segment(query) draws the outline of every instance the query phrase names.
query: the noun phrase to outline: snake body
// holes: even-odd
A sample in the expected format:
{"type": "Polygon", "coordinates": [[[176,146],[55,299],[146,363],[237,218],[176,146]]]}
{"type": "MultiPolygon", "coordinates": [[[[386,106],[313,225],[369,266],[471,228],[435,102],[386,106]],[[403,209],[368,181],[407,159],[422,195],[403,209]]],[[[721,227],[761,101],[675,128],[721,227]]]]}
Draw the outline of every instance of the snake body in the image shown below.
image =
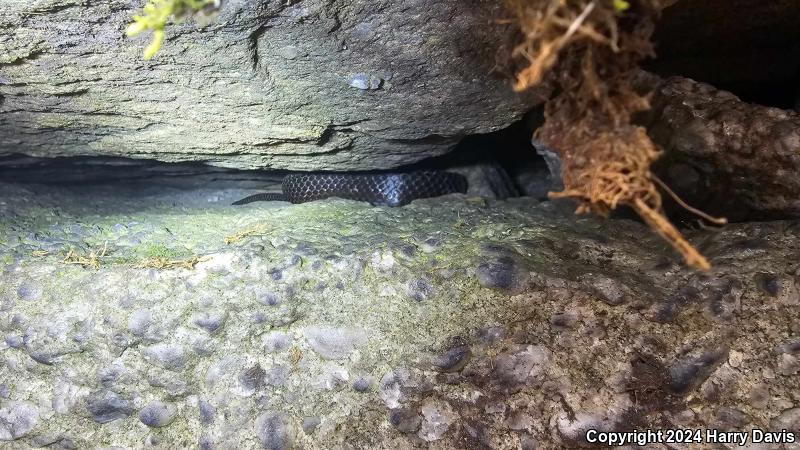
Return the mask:
{"type": "Polygon", "coordinates": [[[274,201],[279,200],[300,203],[332,197],[338,197],[369,202],[375,205],[402,206],[415,199],[439,196],[451,193],[465,193],[467,189],[467,180],[461,175],[449,172],[429,170],[429,171],[394,172],[336,173],[332,172],[322,173],[303,173],[289,174],[282,180],[282,193],[263,193],[252,195],[232,204],[240,205],[257,201],[274,201]]]}

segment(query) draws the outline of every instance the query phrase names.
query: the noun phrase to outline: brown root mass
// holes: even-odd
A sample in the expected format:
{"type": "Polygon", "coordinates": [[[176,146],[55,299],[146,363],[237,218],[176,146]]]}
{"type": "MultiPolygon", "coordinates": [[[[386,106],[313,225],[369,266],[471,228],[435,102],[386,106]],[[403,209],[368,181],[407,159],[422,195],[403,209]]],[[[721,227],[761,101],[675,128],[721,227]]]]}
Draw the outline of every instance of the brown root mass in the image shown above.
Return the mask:
{"type": "Polygon", "coordinates": [[[545,106],[545,124],[537,132],[537,137],[560,154],[564,191],[549,194],[554,198],[573,198],[580,202],[576,213],[591,212],[605,216],[613,209],[623,204],[631,207],[657,232],[683,255],[688,265],[703,270],[711,267],[706,259],[690,245],[663,214],[660,194],[650,167],[661,153],[642,127],[631,125],[631,115],[649,108],[648,98],[634,90],[631,82],[640,61],[653,54],[650,38],[657,18],[665,2],[661,0],[641,0],[628,2],[619,0],[505,0],[520,32],[518,44],[511,53],[511,64],[516,67],[514,89],[523,90],[546,81],[553,81],[559,90],[545,106]]]}

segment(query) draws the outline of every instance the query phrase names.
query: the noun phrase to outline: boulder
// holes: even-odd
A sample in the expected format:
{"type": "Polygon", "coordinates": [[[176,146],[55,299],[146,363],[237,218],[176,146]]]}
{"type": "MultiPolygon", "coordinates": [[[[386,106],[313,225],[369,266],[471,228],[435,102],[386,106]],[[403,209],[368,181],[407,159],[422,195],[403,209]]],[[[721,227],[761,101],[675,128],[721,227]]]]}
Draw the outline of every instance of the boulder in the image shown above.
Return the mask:
{"type": "Polygon", "coordinates": [[[586,430],[625,431],[671,426],[684,429],[764,430],[797,429],[800,352],[798,223],[783,221],[729,225],[720,230],[689,230],[686,235],[715,265],[703,274],[682,267],[676,254],[644,225],[628,220],[579,219],[531,199],[477,201],[462,194],[416,201],[402,208],[371,207],[364,203],[334,199],[295,205],[279,202],[229,206],[242,189],[220,177],[197,182],[165,172],[170,187],[155,177],[77,185],[0,183],[0,448],[23,449],[60,441],[56,448],[93,448],[109,441],[122,448],[241,448],[537,448],[579,448],[587,439],[586,430]],[[409,287],[423,285],[424,295],[409,296],[409,287]],[[197,317],[220,317],[212,328],[197,317]],[[171,265],[155,264],[154,256],[175,262],[171,265]]]}
{"type": "Polygon", "coordinates": [[[89,3],[76,0],[7,1],[0,13],[0,151],[0,155],[19,153],[37,156],[101,155],[176,161],[200,161],[227,167],[308,170],[351,170],[393,167],[447,152],[465,135],[493,131],[507,126],[541,101],[540,92],[515,95],[502,77],[491,75],[497,49],[505,36],[502,28],[493,21],[500,6],[492,2],[447,0],[377,1],[320,0],[256,2],[225,0],[217,17],[203,27],[192,20],[168,26],[166,43],[150,62],[141,56],[150,36],[124,38],[124,28],[144,2],[125,0],[89,3]]]}
{"type": "Polygon", "coordinates": [[[691,204],[713,214],[724,215],[735,221],[800,217],[800,113],[743,102],[731,93],[682,77],[659,78],[643,74],[644,84],[652,91],[651,110],[643,114],[642,121],[648,128],[648,133],[665,152],[654,170],[682,197],[691,204]]]}

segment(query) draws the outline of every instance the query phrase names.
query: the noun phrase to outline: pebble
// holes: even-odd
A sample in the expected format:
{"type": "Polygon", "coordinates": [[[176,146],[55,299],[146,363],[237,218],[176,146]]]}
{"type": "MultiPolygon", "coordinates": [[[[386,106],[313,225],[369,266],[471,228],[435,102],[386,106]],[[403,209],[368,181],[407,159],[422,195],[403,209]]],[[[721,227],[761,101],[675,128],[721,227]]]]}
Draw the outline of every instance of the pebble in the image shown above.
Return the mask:
{"type": "Polygon", "coordinates": [[[169,425],[175,418],[177,414],[177,409],[175,405],[170,403],[165,403],[156,400],[151,402],[140,411],[139,416],[139,420],[144,424],[150,427],[163,427],[169,425]]]}
{"type": "Polygon", "coordinates": [[[766,293],[772,297],[776,297],[780,294],[781,286],[779,278],[773,274],[765,273],[761,273],[756,275],[756,280],[760,288],[766,293]]]}
{"type": "Polygon", "coordinates": [[[304,418],[302,426],[303,430],[307,434],[312,434],[321,423],[321,419],[316,416],[308,417],[304,418]]]}
{"type": "Polygon", "coordinates": [[[380,89],[383,85],[384,81],[382,78],[378,77],[371,76],[363,73],[353,75],[349,80],[347,84],[351,87],[361,90],[375,90],[380,89]]]}
{"type": "Polygon", "coordinates": [[[225,312],[221,311],[211,311],[209,312],[204,312],[196,314],[193,318],[193,323],[209,333],[214,333],[223,326],[227,316],[225,312]]]}
{"type": "Polygon", "coordinates": [[[514,258],[507,256],[500,256],[490,258],[486,261],[479,264],[475,271],[478,282],[483,287],[505,291],[511,294],[517,294],[525,290],[529,283],[530,279],[530,275],[528,271],[523,269],[518,262],[514,258]]]}
{"type": "Polygon", "coordinates": [[[39,422],[39,413],[37,409],[33,404],[26,402],[15,402],[6,403],[0,410],[0,441],[7,441],[20,438],[28,434],[39,422]]]}
{"type": "Polygon", "coordinates": [[[266,384],[274,387],[278,387],[283,386],[289,376],[291,372],[291,368],[287,366],[278,364],[273,366],[266,372],[265,377],[266,384]]]}
{"type": "Polygon", "coordinates": [[[133,335],[151,342],[157,342],[163,340],[165,336],[164,331],[156,324],[150,311],[146,309],[140,309],[131,313],[131,314],[128,320],[128,329],[133,335]]]}
{"type": "Polygon", "coordinates": [[[492,386],[496,389],[512,394],[521,390],[528,382],[530,378],[538,377],[544,371],[544,366],[549,360],[549,354],[547,350],[540,346],[530,346],[520,351],[514,351],[501,354],[496,357],[493,364],[494,368],[491,375],[492,386]]]}
{"type": "Polygon", "coordinates": [[[367,338],[366,333],[360,330],[352,329],[335,328],[324,326],[308,327],[304,332],[306,340],[313,350],[323,358],[328,360],[345,359],[359,346],[365,343],[367,338]]]}
{"type": "Polygon", "coordinates": [[[716,370],[719,365],[727,360],[728,356],[728,349],[718,349],[716,350],[703,352],[697,356],[692,356],[684,358],[676,362],[669,368],[669,372],[671,380],[669,389],[676,393],[685,393],[695,388],[701,384],[716,370]]]}
{"type": "Polygon", "coordinates": [[[370,377],[357,377],[353,382],[352,386],[355,391],[362,393],[368,392],[372,389],[374,382],[370,377]]]}
{"type": "Polygon", "coordinates": [[[42,287],[28,282],[23,282],[17,289],[17,295],[19,299],[27,301],[34,301],[39,299],[42,297],[43,291],[42,287]]]}
{"type": "Polygon", "coordinates": [[[255,420],[255,432],[262,444],[264,450],[286,450],[292,447],[293,439],[291,428],[286,418],[279,413],[270,411],[262,414],[255,420]]]}
{"type": "Polygon", "coordinates": [[[430,283],[422,278],[409,281],[406,285],[405,292],[408,298],[420,302],[428,299],[434,294],[434,290],[430,283]]]}
{"type": "Polygon", "coordinates": [[[422,242],[421,248],[423,252],[428,253],[432,253],[441,247],[441,239],[434,237],[429,237],[422,242]]]}
{"type": "Polygon", "coordinates": [[[266,306],[276,306],[282,303],[281,299],[276,293],[272,292],[263,292],[256,294],[256,300],[260,303],[266,306]]]}
{"type": "Polygon", "coordinates": [[[264,335],[262,338],[262,342],[264,347],[267,352],[274,353],[280,352],[285,350],[291,345],[291,338],[285,333],[278,331],[274,331],[264,335]]]}
{"type": "Polygon", "coordinates": [[[610,305],[619,305],[625,302],[627,288],[619,281],[608,277],[595,275],[589,275],[591,276],[582,277],[581,280],[587,287],[595,292],[599,295],[601,300],[610,305]]]}
{"type": "Polygon", "coordinates": [[[487,344],[492,344],[502,340],[506,337],[506,329],[501,326],[492,326],[486,328],[480,329],[477,334],[478,338],[482,343],[487,344]]]}
{"type": "Polygon", "coordinates": [[[420,427],[418,435],[424,440],[430,442],[439,440],[447,432],[451,425],[457,418],[449,404],[437,401],[427,401],[421,406],[420,411],[424,419],[420,427]]]}
{"type": "Polygon", "coordinates": [[[198,444],[200,449],[203,450],[213,450],[214,446],[213,441],[211,437],[206,435],[204,435],[200,437],[198,444]]]}
{"type": "Polygon", "coordinates": [[[249,391],[253,391],[265,386],[266,371],[258,364],[255,365],[247,369],[240,374],[239,379],[240,382],[245,389],[249,391]]]}
{"type": "Polygon", "coordinates": [[[782,375],[787,376],[791,376],[797,374],[800,370],[800,358],[794,355],[783,353],[778,358],[778,372],[782,375]]]}
{"type": "Polygon", "coordinates": [[[433,358],[432,365],[433,363],[434,368],[442,372],[457,372],[464,368],[471,358],[472,353],[468,345],[458,345],[433,358]]]}
{"type": "Polygon", "coordinates": [[[796,431],[800,429],[800,407],[794,407],[785,410],[775,417],[770,420],[770,429],[774,431],[787,430],[796,431]]]}
{"type": "Polygon", "coordinates": [[[749,396],[750,406],[756,409],[763,409],[767,407],[769,403],[770,398],[770,394],[768,385],[764,384],[759,384],[750,389],[749,396]]]}
{"type": "Polygon", "coordinates": [[[418,412],[416,410],[409,408],[398,408],[390,410],[388,419],[390,424],[395,427],[399,431],[405,433],[415,433],[420,427],[422,419],[418,412]]]}
{"type": "Polygon", "coordinates": [[[143,353],[148,360],[166,369],[176,371],[184,368],[186,361],[186,356],[183,347],[171,344],[155,344],[155,345],[145,348],[143,353]]]}
{"type": "Polygon", "coordinates": [[[199,415],[201,424],[208,425],[213,423],[215,418],[216,410],[212,404],[205,400],[200,400],[198,403],[199,415]]]}
{"type": "Polygon", "coordinates": [[[131,402],[119,396],[117,393],[110,390],[106,389],[90,393],[86,400],[86,406],[94,421],[102,424],[126,417],[133,413],[133,407],[131,402]]]}

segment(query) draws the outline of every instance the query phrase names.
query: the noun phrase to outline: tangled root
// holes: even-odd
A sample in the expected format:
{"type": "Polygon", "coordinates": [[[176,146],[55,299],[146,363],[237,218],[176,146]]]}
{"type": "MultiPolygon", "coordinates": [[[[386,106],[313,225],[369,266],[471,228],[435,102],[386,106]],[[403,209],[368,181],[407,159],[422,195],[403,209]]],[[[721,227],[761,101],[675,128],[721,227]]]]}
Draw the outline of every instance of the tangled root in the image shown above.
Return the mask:
{"type": "MultiPolygon", "coordinates": [[[[579,202],[577,213],[590,212],[604,216],[622,204],[632,207],[646,223],[683,255],[687,264],[701,270],[710,269],[709,263],[680,233],[663,214],[661,196],[658,189],[661,184],[649,169],[661,153],[642,127],[631,125],[631,115],[649,108],[648,97],[633,90],[632,79],[640,61],[653,54],[650,38],[657,18],[663,6],[663,0],[641,0],[629,2],[618,0],[505,0],[519,31],[518,44],[511,53],[510,59],[515,71],[514,90],[523,90],[550,79],[560,90],[545,106],[545,123],[537,132],[537,138],[557,151],[561,158],[564,191],[550,193],[551,198],[573,198],[579,202]]],[[[724,223],[722,219],[709,218],[676,198],[681,205],[705,218],[724,223]]]]}
{"type": "Polygon", "coordinates": [[[563,191],[550,193],[551,198],[576,198],[580,203],[575,213],[585,213],[590,212],[604,216],[621,204],[626,204],[632,207],[645,222],[683,255],[688,265],[703,270],[708,270],[711,266],[706,259],[686,241],[680,233],[661,213],[661,197],[654,182],[657,178],[649,171],[650,164],[661,154],[648,137],[643,128],[629,125],[618,129],[613,133],[605,132],[593,140],[582,144],[570,152],[570,156],[591,154],[593,159],[587,161],[580,169],[574,161],[569,162],[571,169],[566,172],[571,176],[564,179],[565,187],[563,191]]]}

